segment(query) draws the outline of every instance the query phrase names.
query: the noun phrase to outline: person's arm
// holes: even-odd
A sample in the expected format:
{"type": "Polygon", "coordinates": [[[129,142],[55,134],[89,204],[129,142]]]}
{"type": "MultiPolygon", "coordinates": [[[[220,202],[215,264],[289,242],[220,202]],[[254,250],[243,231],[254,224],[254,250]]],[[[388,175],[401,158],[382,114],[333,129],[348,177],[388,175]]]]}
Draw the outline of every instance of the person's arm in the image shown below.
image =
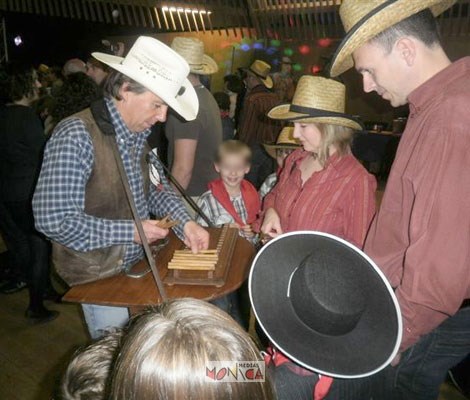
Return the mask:
{"type": "Polygon", "coordinates": [[[33,199],[33,206],[36,228],[51,239],[77,251],[88,251],[115,245],[132,243],[134,239],[134,224],[132,220],[109,220],[88,215],[84,212],[85,206],[85,188],[93,166],[93,146],[90,138],[82,122],[76,118],[61,123],[46,146],[42,168],[33,199]]]}
{"type": "MultiPolygon", "coordinates": [[[[214,221],[209,202],[209,200],[207,192],[200,196],[197,202],[197,204],[201,210],[209,219],[213,224],[213,220],[214,221]]],[[[196,222],[202,226],[206,227],[208,226],[205,220],[198,214],[196,217],[196,222]]]]}
{"type": "Polygon", "coordinates": [[[375,194],[377,185],[375,177],[368,174],[362,174],[356,181],[348,197],[348,201],[344,208],[345,218],[344,234],[345,238],[362,250],[364,244],[365,238],[376,210],[375,199],[375,194]]]}
{"type": "Polygon", "coordinates": [[[174,145],[174,151],[172,169],[172,174],[179,184],[185,189],[187,189],[192,178],[193,170],[196,154],[197,140],[189,139],[176,139],[174,145]]]}
{"type": "Polygon", "coordinates": [[[446,319],[456,313],[468,293],[470,285],[470,275],[469,271],[470,259],[468,240],[470,236],[470,216],[468,205],[470,194],[470,136],[468,130],[469,120],[465,102],[452,101],[452,105],[441,104],[442,126],[428,141],[426,148],[421,150],[422,160],[417,169],[416,190],[409,231],[411,245],[407,248],[403,271],[403,277],[395,292],[401,308],[404,326],[401,350],[405,350],[418,341],[421,336],[430,332],[446,319]],[[451,130],[447,122],[451,120],[451,130]]]}

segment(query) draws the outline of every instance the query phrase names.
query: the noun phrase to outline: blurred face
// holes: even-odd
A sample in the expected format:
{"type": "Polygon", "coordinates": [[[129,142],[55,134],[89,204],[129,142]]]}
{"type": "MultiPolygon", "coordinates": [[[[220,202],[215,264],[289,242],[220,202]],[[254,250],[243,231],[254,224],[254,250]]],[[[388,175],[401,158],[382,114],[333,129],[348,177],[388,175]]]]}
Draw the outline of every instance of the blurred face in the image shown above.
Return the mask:
{"type": "Polygon", "coordinates": [[[120,92],[122,99],[117,102],[117,107],[125,123],[131,132],[141,132],[150,128],[157,122],[164,122],[166,118],[168,107],[162,99],[149,91],[139,94],[131,92],[126,90],[126,85],[124,85],[120,92]]]}
{"type": "Polygon", "coordinates": [[[397,107],[406,104],[408,95],[411,92],[407,88],[410,75],[408,68],[396,46],[388,53],[378,44],[369,42],[353,52],[353,57],[356,70],[363,76],[363,88],[366,93],[374,91],[384,99],[390,102],[393,107],[397,107]]]}
{"type": "Polygon", "coordinates": [[[281,66],[281,72],[285,73],[287,74],[292,72],[292,65],[288,63],[282,63],[281,66]]]}
{"type": "Polygon", "coordinates": [[[280,148],[276,149],[276,161],[279,168],[282,168],[284,164],[285,159],[294,151],[294,149],[288,148],[280,148]]]}
{"type": "Polygon", "coordinates": [[[86,74],[90,77],[99,85],[104,81],[108,74],[109,73],[91,63],[87,63],[86,66],[86,74]]]}
{"type": "Polygon", "coordinates": [[[250,166],[246,162],[244,158],[238,155],[234,154],[226,154],[218,164],[215,164],[215,169],[219,174],[227,189],[238,190],[243,179],[245,175],[249,172],[250,166]]]}
{"type": "Polygon", "coordinates": [[[39,98],[39,91],[42,86],[38,78],[38,75],[36,71],[33,71],[32,77],[33,81],[33,89],[31,94],[27,97],[27,101],[29,102],[33,102],[39,98]]]}
{"type": "Polygon", "coordinates": [[[259,81],[255,74],[254,74],[249,71],[248,71],[246,76],[244,80],[245,85],[247,89],[251,89],[259,84],[259,81]]]}
{"type": "Polygon", "coordinates": [[[313,123],[302,123],[294,122],[294,131],[293,136],[300,141],[304,150],[310,152],[314,153],[318,153],[322,142],[322,136],[320,131],[317,126],[313,123]]]}

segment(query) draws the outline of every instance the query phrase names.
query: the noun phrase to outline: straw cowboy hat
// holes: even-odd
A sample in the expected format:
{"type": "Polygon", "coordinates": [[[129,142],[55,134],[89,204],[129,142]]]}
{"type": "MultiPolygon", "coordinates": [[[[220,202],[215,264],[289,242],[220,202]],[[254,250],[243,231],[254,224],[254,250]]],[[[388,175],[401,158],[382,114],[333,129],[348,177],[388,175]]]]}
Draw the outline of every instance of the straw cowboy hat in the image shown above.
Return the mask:
{"type": "Polygon", "coordinates": [[[291,360],[318,373],[340,378],[358,378],[371,375],[386,367],[398,352],[402,334],[402,319],[397,299],[385,276],[369,257],[347,241],[326,233],[310,231],[301,231],[284,234],[272,240],[259,251],[251,267],[249,279],[249,291],[251,303],[258,322],[272,343],[291,360]]]}
{"type": "Polygon", "coordinates": [[[330,76],[334,77],[353,67],[352,53],[357,49],[376,36],[380,33],[401,21],[427,8],[430,9],[434,16],[437,16],[453,5],[457,0],[344,0],[341,5],[339,12],[346,34],[336,51],[333,57],[330,69],[330,76]]]}
{"type": "Polygon", "coordinates": [[[269,90],[273,87],[273,81],[270,75],[269,74],[271,70],[271,66],[267,63],[263,61],[259,60],[255,60],[248,69],[244,70],[250,72],[256,75],[269,90]]]}
{"type": "Polygon", "coordinates": [[[197,95],[192,85],[187,78],[189,71],[188,63],[177,53],[161,42],[151,37],[141,36],[136,41],[125,58],[97,52],[92,53],[93,57],[137,82],[159,97],[171,108],[188,121],[196,118],[199,107],[197,95]]]}
{"type": "Polygon", "coordinates": [[[291,104],[283,104],[275,107],[268,112],[268,116],[273,119],[295,121],[295,122],[331,124],[345,126],[357,130],[363,130],[361,124],[350,115],[345,113],[345,98],[346,88],[342,83],[326,78],[305,75],[300,78],[291,104]]]}
{"type": "Polygon", "coordinates": [[[219,69],[217,64],[211,57],[204,53],[204,43],[199,39],[183,37],[175,37],[171,44],[171,48],[183,57],[189,64],[191,73],[202,75],[210,75],[216,73],[219,69]]]}
{"type": "Polygon", "coordinates": [[[300,143],[297,139],[293,137],[294,128],[290,126],[283,128],[280,133],[277,139],[276,143],[270,144],[263,144],[266,151],[272,158],[276,158],[276,149],[295,149],[300,147],[300,143]]]}

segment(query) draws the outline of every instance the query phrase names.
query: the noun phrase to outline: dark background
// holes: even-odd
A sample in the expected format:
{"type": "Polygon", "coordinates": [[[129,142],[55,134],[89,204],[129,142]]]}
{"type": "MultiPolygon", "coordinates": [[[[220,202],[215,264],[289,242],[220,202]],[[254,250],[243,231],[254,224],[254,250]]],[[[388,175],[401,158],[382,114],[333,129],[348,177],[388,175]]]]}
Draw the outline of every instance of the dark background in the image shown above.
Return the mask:
{"type": "Polygon", "coordinates": [[[155,33],[151,29],[109,24],[103,24],[65,18],[41,16],[29,14],[7,13],[3,14],[6,24],[7,39],[9,60],[28,63],[38,66],[41,62],[47,65],[62,65],[66,60],[76,57],[86,60],[92,51],[106,51],[105,47],[101,44],[101,40],[116,35],[131,35],[155,33]],[[23,43],[19,46],[15,46],[14,39],[17,35],[21,36],[23,43]]]}

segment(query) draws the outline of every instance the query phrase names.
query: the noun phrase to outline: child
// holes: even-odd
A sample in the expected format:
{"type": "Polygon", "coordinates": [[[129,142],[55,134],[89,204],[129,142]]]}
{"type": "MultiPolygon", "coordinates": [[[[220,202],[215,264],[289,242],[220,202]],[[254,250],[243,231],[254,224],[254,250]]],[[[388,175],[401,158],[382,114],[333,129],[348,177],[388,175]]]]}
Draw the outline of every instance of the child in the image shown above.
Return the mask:
{"type": "MultiPolygon", "coordinates": [[[[240,235],[244,237],[255,244],[257,238],[250,225],[255,221],[260,210],[260,199],[255,187],[243,177],[250,171],[251,151],[249,147],[242,142],[234,140],[229,140],[224,142],[220,145],[216,159],[215,168],[219,174],[220,178],[209,183],[209,190],[200,196],[198,203],[199,206],[215,226],[221,226],[227,224],[231,224],[240,229],[240,235]]],[[[197,222],[204,226],[205,222],[199,216],[197,222]]]]}
{"type": "Polygon", "coordinates": [[[262,200],[272,189],[277,184],[278,175],[282,169],[286,158],[296,149],[300,147],[300,142],[293,137],[293,127],[284,127],[281,131],[275,144],[265,144],[263,145],[267,153],[276,160],[278,168],[277,172],[270,174],[263,183],[259,191],[260,196],[262,200]]]}

